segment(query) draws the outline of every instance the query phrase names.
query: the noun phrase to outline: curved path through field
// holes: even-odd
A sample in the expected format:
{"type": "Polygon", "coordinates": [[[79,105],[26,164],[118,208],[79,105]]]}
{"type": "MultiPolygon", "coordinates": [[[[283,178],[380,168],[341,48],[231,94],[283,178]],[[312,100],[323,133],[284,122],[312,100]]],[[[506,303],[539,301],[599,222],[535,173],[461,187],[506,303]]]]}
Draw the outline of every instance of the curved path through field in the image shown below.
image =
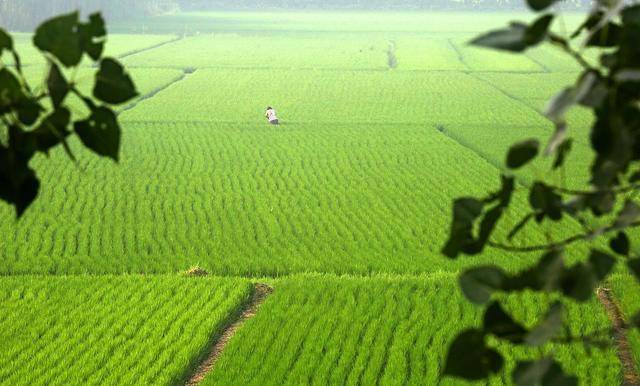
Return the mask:
{"type": "Polygon", "coordinates": [[[224,330],[212,347],[210,353],[198,367],[195,372],[185,384],[188,386],[198,385],[213,368],[226,346],[239,328],[249,319],[255,316],[259,307],[265,300],[268,295],[274,290],[265,284],[259,283],[255,283],[251,300],[245,305],[242,311],[235,320],[232,321],[224,330]]]}

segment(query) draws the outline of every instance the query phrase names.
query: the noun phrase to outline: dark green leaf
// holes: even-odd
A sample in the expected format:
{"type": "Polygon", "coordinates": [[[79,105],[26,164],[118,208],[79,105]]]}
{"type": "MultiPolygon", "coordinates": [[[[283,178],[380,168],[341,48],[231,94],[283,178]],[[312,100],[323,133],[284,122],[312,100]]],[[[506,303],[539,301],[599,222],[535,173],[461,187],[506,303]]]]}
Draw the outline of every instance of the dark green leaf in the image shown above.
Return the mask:
{"type": "Polygon", "coordinates": [[[512,373],[512,377],[513,381],[516,386],[538,386],[542,384],[542,380],[549,369],[553,360],[549,358],[545,358],[537,361],[524,361],[518,362],[512,373]]]}
{"type": "Polygon", "coordinates": [[[70,14],[60,16],[49,20],[39,26],[36,31],[33,40],[36,47],[45,52],[48,52],[58,59],[64,66],[69,67],[75,66],[80,63],[82,55],[82,50],[80,38],[78,31],[78,22],[79,16],[78,11],[70,14]]]}
{"type": "Polygon", "coordinates": [[[575,38],[585,29],[590,30],[600,23],[604,14],[601,10],[596,10],[588,16],[588,17],[576,30],[571,36],[571,40],[575,38]]]}
{"type": "Polygon", "coordinates": [[[527,5],[528,3],[529,7],[535,11],[541,11],[549,7],[557,1],[558,0],[527,0],[527,5]]]}
{"type": "Polygon", "coordinates": [[[1,56],[4,50],[11,51],[13,50],[13,41],[11,37],[6,31],[1,28],[0,29],[0,56],[1,56]]]}
{"type": "Polygon", "coordinates": [[[562,217],[563,206],[562,197],[553,191],[552,188],[541,182],[536,182],[531,188],[529,197],[529,201],[532,208],[536,209],[537,213],[536,220],[540,223],[546,216],[555,221],[559,221],[562,217]]]}
{"type": "Polygon", "coordinates": [[[618,66],[618,57],[616,53],[604,52],[606,53],[601,54],[599,58],[600,64],[604,67],[609,68],[607,69],[612,69],[618,66]]]}
{"type": "Polygon", "coordinates": [[[624,205],[622,209],[618,214],[614,224],[615,228],[621,229],[625,228],[635,222],[640,218],[640,207],[636,203],[631,200],[627,200],[624,205]]]}
{"type": "Polygon", "coordinates": [[[598,74],[592,71],[590,71],[579,78],[576,90],[576,102],[585,107],[596,108],[601,106],[607,95],[608,91],[608,85],[598,74]]]}
{"type": "Polygon", "coordinates": [[[138,95],[132,80],[129,75],[125,72],[123,67],[115,59],[105,58],[100,62],[100,69],[96,75],[96,81],[93,94],[97,99],[110,104],[120,104],[130,100],[138,95]]]}
{"type": "Polygon", "coordinates": [[[478,251],[482,251],[503,214],[505,209],[509,206],[515,186],[515,181],[513,177],[509,177],[502,175],[501,178],[502,185],[500,190],[491,197],[492,200],[497,198],[498,202],[493,208],[486,212],[481,222],[478,237],[476,241],[476,248],[478,251]]]}
{"type": "Polygon", "coordinates": [[[516,322],[504,311],[499,302],[494,301],[485,311],[483,324],[485,334],[492,334],[499,338],[518,344],[522,342],[527,331],[524,327],[516,322]]]}
{"type": "Polygon", "coordinates": [[[563,251],[554,249],[549,251],[544,254],[535,268],[533,273],[535,277],[535,285],[534,290],[539,290],[547,292],[551,292],[556,290],[560,287],[563,273],[565,268],[563,256],[563,251]]]}
{"type": "Polygon", "coordinates": [[[29,126],[35,123],[39,117],[41,112],[43,109],[41,105],[34,99],[29,98],[25,98],[18,104],[16,108],[18,113],[18,117],[21,123],[27,126],[29,126]]]}
{"type": "Polygon", "coordinates": [[[640,280],[640,258],[633,258],[635,259],[631,259],[627,260],[627,265],[632,274],[636,277],[636,279],[640,280]]]}
{"type": "Polygon", "coordinates": [[[61,105],[70,90],[69,85],[60,69],[57,64],[52,62],[50,65],[50,69],[49,74],[47,80],[47,85],[49,92],[50,97],[52,101],[54,108],[56,108],[61,105]]]}
{"type": "Polygon", "coordinates": [[[24,98],[24,94],[20,82],[12,72],[5,67],[0,69],[0,113],[11,107],[16,107],[24,98]]]}
{"type": "Polygon", "coordinates": [[[62,107],[57,109],[45,118],[39,127],[33,132],[35,133],[39,151],[46,153],[52,148],[63,142],[70,133],[68,129],[69,127],[71,115],[68,109],[62,107]]]}
{"type": "MultiPolygon", "coordinates": [[[[631,326],[636,328],[640,327],[640,311],[638,312],[636,312],[631,318],[631,326]]],[[[637,274],[636,276],[638,276],[637,274]]]]}
{"type": "Polygon", "coordinates": [[[543,386],[578,386],[578,381],[577,377],[570,375],[565,374],[560,366],[557,362],[553,362],[549,369],[543,378],[542,383],[543,386]]]}
{"type": "Polygon", "coordinates": [[[482,252],[486,244],[497,225],[504,212],[504,207],[500,205],[496,205],[496,206],[487,212],[482,219],[480,223],[480,228],[477,240],[475,241],[474,246],[470,249],[465,250],[466,253],[475,252],[479,253],[482,252]]]}
{"type": "Polygon", "coordinates": [[[556,250],[555,249],[547,252],[543,255],[537,265],[507,279],[504,284],[503,291],[520,291],[526,289],[531,289],[537,291],[552,292],[561,288],[561,282],[565,269],[562,250],[556,250]]]}
{"type": "Polygon", "coordinates": [[[104,19],[100,13],[92,13],[94,14],[89,15],[89,24],[88,22],[90,32],[92,37],[99,39],[107,35],[107,32],[104,19]]]}
{"type": "Polygon", "coordinates": [[[517,386],[578,386],[577,377],[565,375],[561,367],[552,358],[544,358],[536,361],[522,361],[517,364],[512,374],[513,383],[517,386]]]}
{"type": "Polygon", "coordinates": [[[15,208],[17,217],[21,217],[37,196],[39,188],[39,182],[34,172],[27,164],[28,160],[16,162],[16,157],[10,150],[0,146],[0,199],[12,204],[15,208]]]}
{"type": "Polygon", "coordinates": [[[628,178],[629,183],[635,183],[640,181],[640,170],[639,170],[635,172],[628,178]]]}
{"type": "Polygon", "coordinates": [[[622,20],[623,24],[628,25],[640,26],[640,3],[635,5],[626,7],[622,10],[621,15],[622,20]]]}
{"type": "Polygon", "coordinates": [[[617,45],[620,39],[622,33],[622,29],[619,25],[612,23],[607,23],[606,25],[594,32],[588,40],[586,45],[590,47],[613,47],[617,45]]]}
{"type": "Polygon", "coordinates": [[[470,269],[462,273],[459,279],[460,286],[467,299],[476,304],[483,304],[489,301],[493,292],[501,290],[503,288],[506,277],[505,273],[499,268],[495,266],[484,266],[470,269]]]}
{"type": "Polygon", "coordinates": [[[105,107],[99,107],[94,110],[89,118],[85,120],[76,122],[74,126],[76,132],[85,146],[100,155],[109,157],[118,162],[120,142],[120,128],[115,115],[111,110],[105,107]]]}
{"type": "Polygon", "coordinates": [[[458,199],[454,201],[453,210],[453,217],[449,239],[441,252],[449,258],[456,258],[469,244],[474,242],[473,237],[473,225],[477,218],[481,215],[484,204],[480,201],[474,198],[467,197],[458,199]]]}
{"type": "Polygon", "coordinates": [[[526,37],[527,25],[514,23],[506,29],[495,30],[480,36],[472,40],[469,44],[485,47],[514,52],[522,52],[527,48],[526,37]]]}
{"type": "Polygon", "coordinates": [[[486,346],[483,333],[475,329],[470,329],[464,331],[458,335],[450,346],[446,361],[444,368],[443,375],[453,376],[469,380],[478,380],[487,378],[492,374],[496,373],[504,366],[504,360],[498,352],[486,346]]]}
{"type": "MultiPolygon", "coordinates": [[[[565,116],[568,110],[578,103],[585,104],[596,104],[601,102],[603,97],[601,88],[602,82],[597,73],[590,71],[584,73],[578,80],[574,86],[568,87],[563,90],[551,99],[545,108],[544,115],[562,129],[565,125],[565,116]]],[[[559,140],[565,139],[562,136],[559,140]]]]}
{"type": "Polygon", "coordinates": [[[588,196],[582,195],[578,196],[575,196],[571,198],[563,204],[563,210],[572,216],[576,216],[577,215],[588,207],[588,196]]]}
{"type": "Polygon", "coordinates": [[[555,170],[563,165],[567,156],[570,152],[572,148],[573,141],[571,138],[567,138],[558,146],[555,159],[552,168],[555,170]]]}
{"type": "Polygon", "coordinates": [[[609,245],[612,250],[619,255],[628,256],[630,249],[630,242],[628,237],[625,232],[620,231],[615,237],[611,239],[609,245]]]}
{"type": "Polygon", "coordinates": [[[559,302],[556,303],[552,304],[546,314],[543,320],[532,329],[526,336],[525,340],[528,345],[537,346],[544,344],[559,334],[562,327],[563,305],[559,302]]]}
{"type": "Polygon", "coordinates": [[[508,153],[506,163],[508,168],[515,169],[520,168],[529,162],[538,155],[539,147],[539,141],[535,139],[529,139],[524,141],[517,143],[511,146],[508,153]]]}
{"type": "Polygon", "coordinates": [[[562,279],[562,291],[565,295],[574,299],[580,302],[586,301],[590,299],[597,284],[597,278],[592,268],[587,264],[583,263],[579,263],[566,270],[562,279]]]}
{"type": "Polygon", "coordinates": [[[585,196],[586,202],[589,207],[595,216],[600,216],[610,213],[613,209],[615,204],[616,199],[614,194],[610,192],[601,192],[590,194],[585,196]]]}
{"type": "Polygon", "coordinates": [[[595,276],[598,281],[603,281],[612,269],[616,261],[612,256],[602,251],[596,249],[592,249],[590,254],[589,261],[595,276]]]}
{"type": "Polygon", "coordinates": [[[89,23],[79,25],[79,31],[82,49],[95,61],[99,60],[102,55],[106,38],[106,31],[104,19],[102,17],[99,13],[95,13],[89,16],[89,23]]]}
{"type": "MultiPolygon", "coordinates": [[[[542,42],[546,38],[548,30],[554,17],[552,14],[548,14],[542,16],[533,22],[527,29],[525,36],[525,41],[528,46],[534,46],[542,42]]],[[[532,1],[539,1],[537,0],[529,0],[532,1]]]]}

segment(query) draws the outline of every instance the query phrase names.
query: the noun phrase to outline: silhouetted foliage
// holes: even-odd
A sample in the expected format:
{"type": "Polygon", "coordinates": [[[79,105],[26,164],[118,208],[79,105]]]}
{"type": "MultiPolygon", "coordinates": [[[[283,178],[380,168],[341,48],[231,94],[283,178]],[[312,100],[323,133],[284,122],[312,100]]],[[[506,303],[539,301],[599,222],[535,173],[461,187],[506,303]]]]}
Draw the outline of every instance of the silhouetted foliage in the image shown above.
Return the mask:
{"type": "Polygon", "coordinates": [[[114,58],[102,58],[107,33],[103,17],[98,13],[92,14],[87,22],[81,22],[77,11],[48,20],[38,27],[33,37],[33,43],[46,57],[49,67],[45,90],[36,90],[29,85],[23,74],[20,58],[8,33],[0,28],[0,115],[0,132],[2,136],[0,144],[0,199],[14,205],[19,218],[38,195],[40,184],[35,171],[30,165],[31,159],[38,153],[48,154],[52,148],[62,145],[71,159],[75,159],[67,142],[69,136],[76,134],[85,146],[97,154],[118,160],[120,144],[120,127],[112,106],[125,103],[138,95],[131,78],[114,58]],[[78,68],[85,56],[98,63],[92,97],[83,95],[72,79],[67,79],[64,69],[78,68]],[[77,96],[86,106],[89,112],[88,116],[79,116],[66,106],[65,102],[70,94],[77,96]],[[5,58],[12,61],[12,65],[6,64],[5,58]]]}
{"type": "MultiPolygon", "coordinates": [[[[508,151],[503,186],[499,191],[484,198],[463,197],[454,201],[451,234],[442,252],[453,260],[462,255],[478,255],[488,247],[516,253],[541,252],[539,260],[525,271],[513,274],[492,265],[471,268],[461,274],[459,281],[463,292],[470,301],[479,304],[489,303],[482,328],[461,332],[451,345],[443,375],[472,379],[486,378],[504,369],[502,356],[486,344],[486,337],[492,336],[508,344],[539,346],[558,338],[564,318],[563,301],[584,302],[590,300],[597,288],[617,264],[625,264],[636,278],[640,278],[640,257],[631,255],[631,239],[628,235],[629,229],[640,226],[640,206],[637,201],[640,190],[640,43],[640,6],[622,2],[608,2],[600,1],[584,22],[570,37],[559,36],[550,29],[556,16],[553,12],[545,13],[530,24],[513,22],[508,27],[483,34],[472,41],[474,45],[515,52],[522,52],[541,43],[548,43],[558,47],[573,58],[584,68],[574,85],[563,90],[548,103],[545,113],[557,128],[542,152],[539,141],[531,139],[514,144],[508,151]],[[588,140],[594,153],[594,159],[589,168],[590,180],[584,183],[590,187],[583,191],[557,186],[542,180],[536,180],[528,186],[531,211],[510,231],[505,242],[496,242],[494,232],[504,212],[509,209],[511,196],[515,192],[512,173],[539,157],[553,157],[552,169],[562,168],[573,146],[564,114],[576,104],[592,109],[595,117],[588,140]],[[526,289],[544,293],[558,293],[562,300],[553,304],[535,327],[527,329],[512,318],[492,295],[496,293],[515,293],[526,289]],[[583,226],[584,232],[540,245],[516,245],[512,241],[517,233],[527,231],[526,224],[541,227],[563,227],[559,221],[564,218],[576,219],[583,226]],[[592,248],[586,259],[571,266],[564,264],[563,253],[566,248],[579,243],[590,243],[597,238],[608,238],[610,251],[592,248]],[[574,48],[576,44],[601,50],[599,64],[591,64],[574,48]],[[588,219],[592,215],[600,225],[588,219]]],[[[511,375],[516,385],[576,385],[577,378],[565,374],[553,358],[545,356],[519,362],[511,375]]],[[[530,8],[539,12],[548,10],[555,0],[527,0],[530,8]]]]}

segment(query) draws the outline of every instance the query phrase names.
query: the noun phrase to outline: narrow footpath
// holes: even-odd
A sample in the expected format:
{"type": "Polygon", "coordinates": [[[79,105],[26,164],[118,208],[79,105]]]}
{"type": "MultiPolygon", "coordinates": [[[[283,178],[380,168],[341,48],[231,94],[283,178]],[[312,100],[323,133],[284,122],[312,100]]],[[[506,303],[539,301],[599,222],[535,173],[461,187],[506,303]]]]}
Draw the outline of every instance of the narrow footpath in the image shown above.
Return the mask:
{"type": "Polygon", "coordinates": [[[273,292],[272,288],[264,284],[259,283],[255,283],[251,300],[245,306],[242,311],[235,320],[230,323],[223,331],[218,339],[212,347],[209,354],[197,368],[195,372],[185,384],[188,386],[198,385],[214,367],[216,362],[220,357],[226,346],[237,331],[247,320],[255,316],[259,308],[269,294],[273,292]]]}

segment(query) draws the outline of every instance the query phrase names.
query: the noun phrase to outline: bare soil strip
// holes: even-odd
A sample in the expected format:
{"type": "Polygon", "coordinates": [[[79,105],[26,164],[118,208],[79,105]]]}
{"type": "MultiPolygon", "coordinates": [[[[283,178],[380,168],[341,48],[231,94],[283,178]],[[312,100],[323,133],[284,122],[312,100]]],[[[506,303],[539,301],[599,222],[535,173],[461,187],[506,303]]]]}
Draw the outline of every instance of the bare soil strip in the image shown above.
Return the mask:
{"type": "Polygon", "coordinates": [[[251,299],[246,305],[236,320],[226,327],[211,349],[210,353],[198,367],[195,372],[185,384],[188,386],[198,385],[213,368],[227,345],[238,329],[249,319],[255,316],[259,307],[273,290],[272,288],[264,284],[256,283],[251,299]]]}
{"type": "Polygon", "coordinates": [[[615,301],[609,289],[599,288],[597,292],[597,297],[607,312],[612,323],[617,350],[616,351],[622,367],[622,385],[629,386],[640,386],[640,377],[637,372],[629,342],[627,336],[627,325],[618,306],[615,301]]]}

